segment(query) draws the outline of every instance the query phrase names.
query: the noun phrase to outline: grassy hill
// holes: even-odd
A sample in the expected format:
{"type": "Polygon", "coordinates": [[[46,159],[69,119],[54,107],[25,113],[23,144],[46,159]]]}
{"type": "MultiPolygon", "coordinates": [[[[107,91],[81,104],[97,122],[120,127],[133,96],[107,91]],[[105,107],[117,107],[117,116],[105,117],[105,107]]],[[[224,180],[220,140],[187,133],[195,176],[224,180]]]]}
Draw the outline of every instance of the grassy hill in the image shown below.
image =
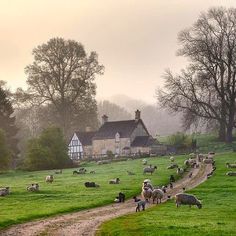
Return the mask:
{"type": "Polygon", "coordinates": [[[226,154],[221,154],[216,156],[216,162],[217,170],[211,178],[193,190],[188,192],[195,195],[202,200],[203,208],[199,209],[194,207],[182,206],[177,209],[173,200],[158,206],[156,206],[143,212],[136,213],[118,218],[105,223],[101,227],[101,229],[97,235],[104,235],[129,236],[133,235],[146,236],[158,235],[179,236],[217,235],[236,235],[236,177],[231,177],[224,175],[228,170],[225,165],[226,162],[236,162],[236,153],[228,153],[226,154]]]}
{"type": "MultiPolygon", "coordinates": [[[[95,163],[88,163],[86,167],[87,173],[83,175],[72,175],[73,169],[63,170],[63,174],[54,175],[55,181],[51,184],[45,182],[45,176],[54,173],[54,171],[17,172],[11,172],[0,175],[0,186],[10,186],[11,190],[11,195],[4,197],[0,197],[1,216],[0,219],[0,229],[10,225],[32,220],[37,218],[49,216],[67,212],[77,211],[107,204],[112,202],[121,190],[128,198],[141,192],[141,185],[144,178],[150,178],[155,185],[161,185],[168,182],[169,175],[176,172],[165,168],[169,165],[169,158],[161,157],[163,158],[147,158],[148,164],[157,165],[158,169],[152,176],[148,175],[143,175],[143,169],[142,160],[131,160],[103,165],[98,165],[95,163]],[[39,183],[41,191],[34,193],[26,191],[26,187],[32,183],[39,183]],[[93,181],[99,184],[101,188],[85,188],[84,181],[93,181]],[[109,185],[107,181],[117,177],[121,178],[121,183],[117,185],[109,185]],[[137,173],[136,175],[128,176],[127,170],[137,173]],[[90,170],[95,170],[96,174],[90,174],[90,170]]],[[[185,157],[178,157],[177,163],[182,164],[185,157]]]]}

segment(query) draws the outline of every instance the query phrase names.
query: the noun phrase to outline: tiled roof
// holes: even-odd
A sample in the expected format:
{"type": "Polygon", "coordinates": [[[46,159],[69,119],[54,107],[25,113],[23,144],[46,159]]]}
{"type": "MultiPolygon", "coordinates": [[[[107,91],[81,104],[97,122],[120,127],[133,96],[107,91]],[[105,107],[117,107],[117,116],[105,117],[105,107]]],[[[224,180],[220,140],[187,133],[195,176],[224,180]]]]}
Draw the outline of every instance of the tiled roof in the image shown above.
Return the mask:
{"type": "Polygon", "coordinates": [[[92,145],[92,139],[94,136],[96,132],[94,131],[90,131],[92,132],[76,132],[76,134],[82,144],[83,145],[85,146],[92,145]]]}

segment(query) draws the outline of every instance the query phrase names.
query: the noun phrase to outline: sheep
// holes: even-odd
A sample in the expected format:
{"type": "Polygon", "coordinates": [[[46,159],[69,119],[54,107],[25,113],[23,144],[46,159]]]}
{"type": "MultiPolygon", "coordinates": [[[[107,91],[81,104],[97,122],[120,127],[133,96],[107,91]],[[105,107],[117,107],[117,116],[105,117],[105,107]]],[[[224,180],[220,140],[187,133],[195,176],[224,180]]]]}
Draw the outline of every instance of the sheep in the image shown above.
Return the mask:
{"type": "Polygon", "coordinates": [[[178,175],[182,175],[184,173],[184,169],[182,168],[177,168],[176,174],[177,172],[178,175]]]}
{"type": "Polygon", "coordinates": [[[149,189],[153,190],[153,187],[151,183],[152,182],[144,181],[142,187],[143,190],[146,186],[146,188],[151,188],[149,189]]]}
{"type": "Polygon", "coordinates": [[[153,205],[156,199],[157,201],[157,205],[158,203],[158,198],[160,200],[160,204],[161,202],[162,197],[163,199],[164,193],[161,189],[155,189],[152,191],[153,205]]]}
{"type": "Polygon", "coordinates": [[[187,159],[189,160],[185,160],[184,163],[185,166],[190,167],[188,166],[195,167],[193,166],[197,164],[197,163],[195,159],[187,159]]]}
{"type": "Polygon", "coordinates": [[[176,161],[175,160],[175,159],[172,155],[170,158],[171,163],[172,162],[176,161]]]}
{"type": "Polygon", "coordinates": [[[202,208],[202,204],[200,200],[199,200],[193,195],[188,194],[184,193],[179,193],[175,195],[176,202],[176,206],[178,207],[182,204],[185,205],[189,205],[190,208],[192,205],[196,205],[200,210],[202,208]]]}
{"type": "Polygon", "coordinates": [[[178,168],[178,164],[174,163],[172,164],[171,165],[167,167],[167,169],[171,169],[178,168]]]}
{"type": "Polygon", "coordinates": [[[136,212],[139,211],[140,213],[140,208],[142,207],[143,212],[145,209],[146,201],[139,199],[135,196],[133,198],[134,200],[137,204],[136,208],[136,212]]]}
{"type": "Polygon", "coordinates": [[[156,168],[157,170],[157,166],[153,166],[155,167],[147,167],[143,169],[143,174],[147,173],[151,173],[151,176],[152,174],[155,170],[156,168]]]}
{"type": "Polygon", "coordinates": [[[84,174],[88,171],[84,168],[80,168],[79,170],[75,170],[73,171],[73,175],[78,174],[84,174]]]}
{"type": "Polygon", "coordinates": [[[117,197],[116,197],[114,201],[117,203],[125,202],[125,194],[121,192],[120,192],[117,197]]]}
{"type": "Polygon", "coordinates": [[[39,191],[39,184],[38,183],[35,183],[31,184],[31,185],[27,187],[27,191],[35,192],[39,191]]]}
{"type": "Polygon", "coordinates": [[[142,195],[144,199],[148,202],[152,196],[152,190],[150,188],[146,187],[145,186],[142,190],[142,195]]]}
{"type": "Polygon", "coordinates": [[[85,187],[101,187],[99,185],[94,182],[86,182],[84,183],[85,187]]]}
{"type": "Polygon", "coordinates": [[[62,169],[60,170],[53,172],[56,174],[62,174],[62,169]]]}
{"type": "Polygon", "coordinates": [[[54,180],[54,179],[53,175],[49,175],[45,177],[47,178],[44,180],[48,183],[52,183],[54,180]]]}
{"type": "Polygon", "coordinates": [[[128,175],[134,175],[136,174],[130,171],[127,171],[128,175]]]}
{"type": "Polygon", "coordinates": [[[203,163],[208,164],[213,164],[214,162],[214,160],[212,159],[205,159],[207,158],[203,159],[203,163]]]}
{"type": "Polygon", "coordinates": [[[109,181],[109,184],[119,184],[120,183],[120,179],[118,178],[114,179],[113,179],[109,181]]]}
{"type": "Polygon", "coordinates": [[[2,187],[4,188],[0,188],[0,196],[5,196],[10,194],[10,187],[2,187]]]}
{"type": "Polygon", "coordinates": [[[227,168],[236,168],[236,164],[234,164],[226,163],[227,168]]]}
{"type": "Polygon", "coordinates": [[[236,176],[236,172],[229,171],[231,172],[227,172],[226,175],[231,176],[236,176]]]}

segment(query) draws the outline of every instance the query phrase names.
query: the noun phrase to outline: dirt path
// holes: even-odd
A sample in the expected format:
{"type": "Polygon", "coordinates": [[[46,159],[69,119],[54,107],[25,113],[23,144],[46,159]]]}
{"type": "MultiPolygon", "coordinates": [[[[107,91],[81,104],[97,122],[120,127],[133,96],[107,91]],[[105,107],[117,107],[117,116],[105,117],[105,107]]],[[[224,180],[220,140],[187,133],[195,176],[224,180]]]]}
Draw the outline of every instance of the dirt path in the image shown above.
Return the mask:
{"type": "MultiPolygon", "coordinates": [[[[104,222],[113,218],[130,213],[135,213],[135,205],[132,198],[124,203],[113,204],[102,207],[92,209],[64,215],[59,216],[37,221],[27,223],[14,226],[6,230],[0,232],[0,236],[34,236],[38,235],[63,236],[90,236],[94,235],[99,226],[104,222]]],[[[185,186],[186,190],[191,189],[195,187],[207,179],[207,175],[211,170],[211,165],[204,165],[199,168],[190,170],[193,174],[190,179],[187,175],[175,183],[173,189],[168,189],[166,196],[168,195],[174,196],[177,193],[182,192],[182,188],[185,186]]],[[[152,204],[148,204],[148,207],[156,206],[152,204]]],[[[163,202],[167,200],[167,196],[163,201],[163,202]]]]}

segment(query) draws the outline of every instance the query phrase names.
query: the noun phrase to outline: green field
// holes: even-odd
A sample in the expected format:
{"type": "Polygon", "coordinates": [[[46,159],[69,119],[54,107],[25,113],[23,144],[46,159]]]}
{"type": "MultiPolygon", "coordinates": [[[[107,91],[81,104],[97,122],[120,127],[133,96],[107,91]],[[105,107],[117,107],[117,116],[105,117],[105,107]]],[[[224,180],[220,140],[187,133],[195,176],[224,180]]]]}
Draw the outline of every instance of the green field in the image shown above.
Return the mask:
{"type": "Polygon", "coordinates": [[[190,193],[195,195],[202,200],[203,208],[199,209],[195,207],[182,206],[177,209],[173,200],[139,213],[135,213],[112,220],[103,224],[97,234],[100,236],[105,235],[120,236],[137,235],[141,236],[158,235],[174,235],[172,236],[182,235],[198,235],[205,236],[210,235],[214,236],[223,235],[236,235],[236,177],[231,177],[224,175],[228,170],[225,165],[226,162],[236,162],[236,153],[231,153],[227,154],[221,154],[215,157],[217,169],[213,177],[212,177],[202,184],[188,193],[190,193]]]}
{"type": "MultiPolygon", "coordinates": [[[[174,170],[167,170],[166,168],[169,164],[169,158],[164,157],[160,158],[147,158],[149,164],[157,165],[158,168],[151,178],[149,173],[145,177],[142,171],[143,169],[142,160],[131,160],[102,165],[98,165],[95,163],[88,163],[85,167],[89,173],[82,175],[73,175],[72,172],[74,169],[63,170],[63,174],[54,175],[56,180],[51,184],[45,182],[45,176],[54,173],[53,171],[19,172],[11,172],[0,175],[0,186],[10,186],[11,190],[11,194],[5,197],[0,197],[0,229],[10,225],[28,221],[38,218],[54,215],[67,212],[77,211],[107,204],[112,203],[115,197],[121,191],[125,193],[128,198],[140,193],[141,189],[141,184],[144,178],[150,178],[156,186],[167,183],[170,174],[174,173],[174,170]],[[36,193],[26,192],[26,187],[35,182],[39,183],[40,187],[40,191],[36,193]],[[101,188],[85,188],[83,183],[87,181],[93,181],[99,184],[101,188]],[[110,179],[120,177],[121,183],[118,185],[109,185],[108,182],[110,179]],[[127,170],[137,173],[136,175],[128,176],[127,170]],[[96,174],[90,174],[90,170],[95,170],[96,174]]],[[[177,159],[177,163],[182,164],[185,157],[183,156],[177,159]]]]}

